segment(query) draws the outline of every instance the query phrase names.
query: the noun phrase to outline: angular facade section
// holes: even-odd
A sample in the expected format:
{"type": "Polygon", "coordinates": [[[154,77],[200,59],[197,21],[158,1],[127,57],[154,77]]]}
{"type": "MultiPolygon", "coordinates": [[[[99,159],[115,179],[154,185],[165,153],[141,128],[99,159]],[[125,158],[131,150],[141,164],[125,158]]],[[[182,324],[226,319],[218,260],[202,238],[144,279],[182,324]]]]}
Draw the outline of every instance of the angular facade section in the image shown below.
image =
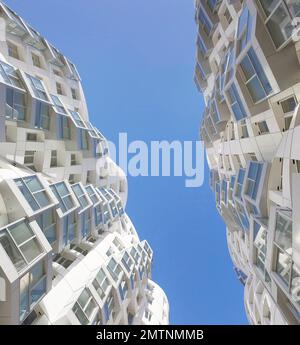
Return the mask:
{"type": "Polygon", "coordinates": [[[146,240],[141,242],[134,227],[125,211],[127,196],[127,183],[125,174],[110,158],[106,138],[89,121],[87,107],[78,72],[74,64],[7,6],[0,2],[0,317],[1,324],[169,324],[169,308],[167,298],[161,288],[151,280],[152,250],[146,240]]]}
{"type": "Polygon", "coordinates": [[[226,224],[228,247],[238,278],[245,286],[245,308],[250,324],[300,324],[300,135],[300,45],[299,34],[300,0],[277,0],[195,0],[195,17],[198,29],[196,52],[195,82],[206,103],[199,134],[206,145],[206,155],[210,170],[210,185],[216,199],[216,207],[226,224]]]}

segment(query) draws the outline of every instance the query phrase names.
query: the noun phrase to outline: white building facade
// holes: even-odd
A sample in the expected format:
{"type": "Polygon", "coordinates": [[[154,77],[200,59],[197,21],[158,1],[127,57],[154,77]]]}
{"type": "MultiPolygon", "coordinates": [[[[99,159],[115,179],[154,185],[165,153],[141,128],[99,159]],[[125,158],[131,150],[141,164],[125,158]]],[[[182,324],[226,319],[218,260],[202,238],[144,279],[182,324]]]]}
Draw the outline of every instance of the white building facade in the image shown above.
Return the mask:
{"type": "Polygon", "coordinates": [[[110,158],[106,138],[90,122],[79,75],[74,64],[19,16],[0,1],[0,324],[169,324],[169,307],[167,297],[161,288],[151,280],[151,269],[153,253],[147,241],[141,241],[131,221],[124,211],[127,199],[127,182],[125,174],[110,158]]]}
{"type": "Polygon", "coordinates": [[[244,304],[249,322],[253,324],[300,324],[300,318],[300,106],[300,42],[299,38],[300,0],[195,0],[197,31],[195,82],[205,101],[205,107],[200,130],[200,135],[205,144],[207,160],[210,170],[210,186],[215,194],[217,210],[225,221],[229,251],[239,280],[245,285],[244,304]]]}

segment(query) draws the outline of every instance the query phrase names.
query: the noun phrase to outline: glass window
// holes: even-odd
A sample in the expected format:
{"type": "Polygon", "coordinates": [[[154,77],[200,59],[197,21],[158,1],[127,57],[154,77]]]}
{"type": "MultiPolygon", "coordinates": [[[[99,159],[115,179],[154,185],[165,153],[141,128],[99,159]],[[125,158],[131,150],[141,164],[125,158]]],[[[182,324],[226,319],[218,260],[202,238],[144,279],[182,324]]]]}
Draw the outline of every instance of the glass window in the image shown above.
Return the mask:
{"type": "Polygon", "coordinates": [[[87,208],[85,207],[89,206],[88,200],[82,188],[79,184],[74,184],[76,185],[72,185],[71,187],[77,198],[80,204],[82,209],[87,208]]]}
{"type": "Polygon", "coordinates": [[[51,189],[55,195],[59,202],[59,206],[62,212],[65,213],[69,211],[75,207],[74,201],[73,200],[71,196],[71,194],[66,186],[65,182],[60,182],[50,186],[51,189]]]}
{"type": "Polygon", "coordinates": [[[62,95],[63,95],[63,89],[61,84],[57,82],[56,83],[57,94],[62,95]]]}
{"type": "Polygon", "coordinates": [[[232,84],[229,88],[227,92],[227,96],[228,96],[231,109],[234,115],[236,120],[238,121],[246,117],[247,116],[243,105],[241,99],[239,95],[236,87],[235,84],[232,84]]]}
{"type": "Polygon", "coordinates": [[[252,28],[252,17],[247,6],[243,10],[239,19],[237,37],[238,41],[237,46],[237,55],[239,55],[243,50],[251,38],[252,28]]]}
{"type": "Polygon", "coordinates": [[[63,105],[58,97],[54,95],[51,95],[51,98],[53,102],[53,108],[55,112],[60,114],[67,115],[67,113],[63,105]]]}
{"type": "Polygon", "coordinates": [[[29,314],[35,304],[45,295],[46,291],[46,282],[45,265],[44,261],[40,261],[40,262],[36,264],[33,268],[20,279],[20,321],[22,322],[29,314]]]}
{"type": "Polygon", "coordinates": [[[272,88],[254,51],[251,47],[242,61],[240,66],[242,70],[246,86],[249,92],[254,103],[255,103],[263,99],[269,95],[273,92],[272,88]]]}
{"type": "Polygon", "coordinates": [[[25,120],[26,112],[26,107],[25,94],[12,88],[7,87],[6,90],[6,98],[5,113],[7,118],[15,120],[23,121],[25,120]]]}
{"type": "Polygon", "coordinates": [[[120,266],[113,257],[111,259],[108,264],[107,267],[108,270],[114,280],[114,281],[118,281],[120,274],[122,271],[121,267],[120,266]]]}
{"type": "Polygon", "coordinates": [[[34,66],[41,68],[41,66],[40,57],[37,55],[33,53],[32,54],[32,61],[34,66]]]}
{"type": "Polygon", "coordinates": [[[104,297],[105,299],[106,293],[110,285],[110,283],[103,269],[100,269],[95,278],[93,282],[93,286],[94,286],[98,294],[103,301],[104,297]]]}
{"type": "Polygon", "coordinates": [[[42,252],[42,251],[34,233],[28,225],[28,224],[23,221],[22,222],[9,226],[5,229],[0,232],[0,242],[7,254],[18,271],[21,271],[25,266],[29,264],[37,258],[42,252]]]}
{"type": "Polygon", "coordinates": [[[49,205],[50,203],[49,199],[44,188],[38,179],[37,176],[28,176],[30,177],[26,177],[14,180],[19,189],[31,207],[33,211],[36,211],[49,205]]]}
{"type": "Polygon", "coordinates": [[[208,37],[209,36],[213,28],[213,26],[207,15],[201,7],[199,11],[199,17],[198,15],[199,21],[200,28],[201,26],[208,37]]]}
{"type": "Polygon", "coordinates": [[[257,125],[259,129],[259,133],[262,134],[264,134],[269,133],[269,129],[266,121],[260,121],[262,122],[258,122],[257,125]]]}
{"type": "Polygon", "coordinates": [[[77,93],[75,89],[73,88],[71,88],[72,99],[73,98],[75,100],[77,100],[77,93]]]}
{"type": "Polygon", "coordinates": [[[37,98],[44,101],[49,101],[45,88],[42,81],[39,79],[28,74],[27,73],[27,77],[29,81],[35,96],[37,98]]]}
{"type": "Polygon", "coordinates": [[[71,138],[71,128],[70,119],[66,116],[62,115],[58,115],[57,118],[57,133],[58,139],[66,140],[70,140],[71,138]]]}
{"type": "Polygon", "coordinates": [[[130,272],[132,268],[134,263],[133,262],[128,253],[126,251],[123,256],[121,261],[128,273],[129,272],[130,272]]]}
{"type": "Polygon", "coordinates": [[[77,126],[78,127],[82,128],[87,129],[87,128],[84,122],[78,112],[74,110],[74,111],[69,109],[69,111],[74,121],[77,126]]]}
{"type": "Polygon", "coordinates": [[[300,12],[300,5],[298,0],[287,1],[281,0],[276,0],[270,1],[260,0],[261,4],[266,16],[266,26],[272,38],[276,48],[280,48],[292,35],[295,28],[292,22],[295,17],[299,16],[300,12]]]}
{"type": "Polygon", "coordinates": [[[294,111],[296,107],[297,103],[296,97],[292,96],[280,102],[282,109],[282,110],[284,114],[288,114],[294,111]]]}
{"type": "Polygon", "coordinates": [[[96,313],[99,311],[99,307],[88,289],[84,289],[77,301],[73,307],[73,311],[80,322],[80,323],[85,325],[93,323],[93,319],[96,317],[96,313]]]}
{"type": "Polygon", "coordinates": [[[244,169],[240,169],[238,175],[237,181],[237,185],[235,195],[237,197],[240,199],[241,199],[241,195],[244,181],[245,175],[245,171],[244,169]]]}
{"type": "Polygon", "coordinates": [[[56,241],[56,221],[54,217],[54,213],[53,209],[50,209],[45,211],[38,216],[36,220],[41,229],[45,235],[45,236],[51,245],[52,244],[56,241]]]}
{"type": "Polygon", "coordinates": [[[15,58],[15,59],[19,59],[18,47],[14,44],[11,42],[7,41],[8,53],[9,56],[15,58]]]}
{"type": "Polygon", "coordinates": [[[285,214],[283,213],[277,213],[276,217],[275,236],[275,241],[283,250],[288,251],[291,253],[292,247],[292,221],[290,217],[288,216],[291,216],[291,212],[285,214]]]}
{"type": "Polygon", "coordinates": [[[246,192],[245,192],[251,199],[256,200],[258,190],[260,183],[261,176],[262,170],[263,165],[257,162],[250,162],[249,167],[247,178],[246,192]]]}
{"type": "Polygon", "coordinates": [[[38,100],[36,104],[35,123],[35,127],[42,129],[44,129],[49,130],[50,126],[50,108],[48,104],[39,101],[38,100]]]}
{"type": "Polygon", "coordinates": [[[4,82],[12,86],[18,87],[19,88],[24,89],[24,88],[23,84],[17,73],[17,70],[13,67],[1,61],[0,62],[0,74],[4,82]]]}

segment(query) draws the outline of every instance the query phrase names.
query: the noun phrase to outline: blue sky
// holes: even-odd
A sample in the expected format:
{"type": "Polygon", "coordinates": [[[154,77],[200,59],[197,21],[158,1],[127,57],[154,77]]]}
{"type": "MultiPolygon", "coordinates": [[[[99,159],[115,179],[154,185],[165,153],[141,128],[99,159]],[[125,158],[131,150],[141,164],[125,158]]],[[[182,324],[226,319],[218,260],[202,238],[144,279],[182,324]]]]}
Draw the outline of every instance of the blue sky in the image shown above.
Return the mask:
{"type": "MultiPolygon", "coordinates": [[[[147,142],[154,140],[197,140],[203,106],[201,97],[193,83],[193,72],[195,57],[195,26],[193,0],[154,0],[150,1],[132,0],[74,0],[70,1],[52,0],[6,0],[7,4],[18,13],[75,63],[82,78],[91,120],[108,139],[117,142],[119,132],[128,132],[128,140],[143,140],[147,142]]],[[[141,239],[147,238],[154,251],[153,278],[163,287],[169,298],[172,324],[247,324],[243,304],[243,288],[236,278],[227,249],[224,225],[215,208],[214,197],[208,186],[208,171],[205,167],[205,184],[199,188],[185,188],[184,177],[129,177],[129,196],[127,211],[134,223],[141,239]]]]}

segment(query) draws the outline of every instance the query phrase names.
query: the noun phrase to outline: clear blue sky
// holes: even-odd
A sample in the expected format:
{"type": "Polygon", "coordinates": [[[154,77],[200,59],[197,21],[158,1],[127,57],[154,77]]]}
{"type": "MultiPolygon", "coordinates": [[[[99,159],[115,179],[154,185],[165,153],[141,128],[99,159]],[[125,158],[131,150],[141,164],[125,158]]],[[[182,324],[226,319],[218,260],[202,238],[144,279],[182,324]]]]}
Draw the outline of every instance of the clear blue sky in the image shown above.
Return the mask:
{"type": "MultiPolygon", "coordinates": [[[[116,142],[119,132],[127,132],[130,140],[197,140],[203,105],[202,100],[193,83],[196,26],[194,20],[194,0],[74,0],[70,1],[52,0],[6,0],[7,4],[11,7],[75,63],[82,78],[91,120],[108,138],[116,142]]],[[[247,324],[243,304],[243,288],[236,278],[227,249],[224,225],[215,208],[214,197],[208,186],[208,171],[206,166],[204,186],[194,189],[184,187],[184,177],[129,177],[129,197],[127,211],[134,223],[141,239],[147,238],[154,251],[153,279],[160,284],[168,295],[171,311],[171,324],[247,324]]]]}

